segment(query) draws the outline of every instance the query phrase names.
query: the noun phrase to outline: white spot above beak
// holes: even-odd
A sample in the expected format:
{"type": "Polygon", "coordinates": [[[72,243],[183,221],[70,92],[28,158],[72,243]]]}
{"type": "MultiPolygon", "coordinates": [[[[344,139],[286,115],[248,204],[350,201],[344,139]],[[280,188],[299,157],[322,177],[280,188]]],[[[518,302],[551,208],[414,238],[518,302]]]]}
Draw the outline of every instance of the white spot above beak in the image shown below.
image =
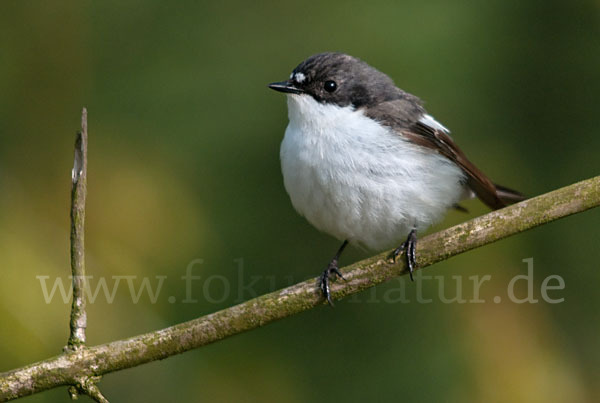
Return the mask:
{"type": "Polygon", "coordinates": [[[299,72],[298,72],[294,74],[294,80],[298,83],[302,83],[306,78],[306,77],[303,73],[299,72]]]}

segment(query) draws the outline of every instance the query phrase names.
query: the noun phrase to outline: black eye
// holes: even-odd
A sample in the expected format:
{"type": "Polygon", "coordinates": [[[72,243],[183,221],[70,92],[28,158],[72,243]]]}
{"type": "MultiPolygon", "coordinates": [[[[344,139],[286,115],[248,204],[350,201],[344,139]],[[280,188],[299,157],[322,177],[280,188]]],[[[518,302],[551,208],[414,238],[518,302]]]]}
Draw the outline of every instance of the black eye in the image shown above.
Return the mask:
{"type": "Polygon", "coordinates": [[[328,92],[333,92],[337,89],[337,85],[335,81],[334,81],[329,80],[324,83],[324,89],[328,92]]]}

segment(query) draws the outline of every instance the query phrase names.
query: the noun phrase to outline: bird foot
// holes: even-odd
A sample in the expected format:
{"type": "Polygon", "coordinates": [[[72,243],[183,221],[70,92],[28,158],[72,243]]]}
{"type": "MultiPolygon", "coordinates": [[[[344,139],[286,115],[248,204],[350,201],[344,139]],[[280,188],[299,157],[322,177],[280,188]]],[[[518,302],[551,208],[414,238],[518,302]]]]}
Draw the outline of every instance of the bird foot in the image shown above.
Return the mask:
{"type": "Polygon", "coordinates": [[[331,298],[330,287],[330,281],[332,276],[334,277],[343,278],[341,279],[346,280],[343,276],[339,270],[338,261],[335,257],[329,264],[327,268],[323,272],[319,279],[319,287],[324,296],[328,302],[330,306],[334,306],[331,298]]]}
{"type": "Polygon", "coordinates": [[[416,229],[413,228],[408,235],[406,241],[402,243],[399,247],[394,250],[391,255],[392,260],[395,262],[397,257],[399,256],[402,251],[406,251],[406,259],[410,277],[411,281],[414,281],[413,277],[413,273],[416,267],[416,248],[417,240],[416,229]]]}

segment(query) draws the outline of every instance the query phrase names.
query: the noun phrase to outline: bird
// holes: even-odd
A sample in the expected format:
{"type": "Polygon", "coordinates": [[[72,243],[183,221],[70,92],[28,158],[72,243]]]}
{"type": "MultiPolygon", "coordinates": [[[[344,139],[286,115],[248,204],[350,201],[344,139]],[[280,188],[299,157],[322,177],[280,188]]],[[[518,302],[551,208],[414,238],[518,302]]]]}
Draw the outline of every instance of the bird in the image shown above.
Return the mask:
{"type": "Polygon", "coordinates": [[[317,229],[340,240],[342,244],[319,278],[319,287],[326,301],[333,306],[329,284],[334,277],[345,279],[339,269],[339,258],[348,244],[378,251],[396,246],[389,258],[395,260],[404,250],[411,281],[416,267],[417,234],[442,219],[448,209],[459,208],[461,200],[477,197],[491,209],[498,209],[525,199],[521,193],[493,182],[471,162],[453,140],[448,129],[427,112],[419,98],[397,87],[390,77],[358,58],[340,52],[325,52],[310,56],[294,68],[287,80],[268,84],[269,88],[286,94],[289,121],[280,148],[280,157],[284,186],[296,211],[317,229]]]}

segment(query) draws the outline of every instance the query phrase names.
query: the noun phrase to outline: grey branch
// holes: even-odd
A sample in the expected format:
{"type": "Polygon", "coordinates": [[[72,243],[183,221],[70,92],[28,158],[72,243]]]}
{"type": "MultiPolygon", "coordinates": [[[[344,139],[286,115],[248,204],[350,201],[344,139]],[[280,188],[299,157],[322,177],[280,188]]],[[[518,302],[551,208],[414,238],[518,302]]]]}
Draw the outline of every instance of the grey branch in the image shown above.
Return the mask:
{"type": "MultiPolygon", "coordinates": [[[[86,379],[165,358],[191,350],[321,305],[325,303],[317,288],[317,279],[315,278],[250,300],[235,306],[174,326],[130,338],[92,347],[69,351],[55,357],[11,371],[0,374],[0,401],[14,399],[63,385],[76,385],[79,379],[86,379]]],[[[419,268],[423,268],[461,253],[496,241],[529,229],[600,205],[600,176],[598,176],[522,202],[428,236],[420,240],[417,253],[419,268]]],[[[403,258],[396,263],[390,262],[385,252],[341,269],[347,282],[339,281],[332,285],[332,295],[337,300],[407,273],[403,258]]]]}
{"type": "Polygon", "coordinates": [[[87,187],[87,110],[83,107],[81,119],[81,131],[77,133],[75,145],[74,165],[72,171],[71,210],[71,232],[70,236],[71,246],[71,261],[73,296],[70,324],[70,336],[68,342],[67,349],[73,350],[85,345],[85,333],[87,322],[84,293],[85,279],[84,240],[85,206],[87,187]]]}

